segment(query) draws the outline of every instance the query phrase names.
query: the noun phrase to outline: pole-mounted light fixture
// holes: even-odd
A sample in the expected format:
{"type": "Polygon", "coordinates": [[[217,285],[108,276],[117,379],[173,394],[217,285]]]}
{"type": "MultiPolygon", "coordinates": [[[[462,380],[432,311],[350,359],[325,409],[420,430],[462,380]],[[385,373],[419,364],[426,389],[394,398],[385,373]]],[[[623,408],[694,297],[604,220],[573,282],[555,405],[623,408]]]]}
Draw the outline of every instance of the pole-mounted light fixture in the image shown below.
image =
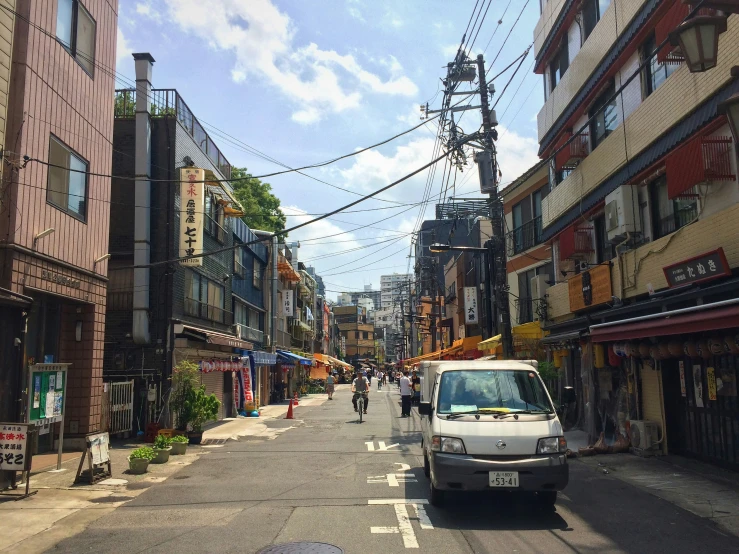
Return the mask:
{"type": "Polygon", "coordinates": [[[95,266],[96,268],[97,264],[102,262],[111,258],[112,254],[108,253],[104,255],[103,255],[98,258],[94,260],[93,267],[93,271],[95,271],[95,266]]]}
{"type": "Polygon", "coordinates": [[[55,228],[48,228],[44,230],[35,235],[33,239],[33,249],[35,250],[38,241],[54,232],[55,232],[55,228]]]}
{"type": "Polygon", "coordinates": [[[681,53],[685,58],[689,71],[693,73],[706,71],[716,66],[718,54],[718,36],[727,30],[727,18],[723,16],[698,16],[684,22],[669,34],[672,46],[680,46],[681,53]]]}
{"type": "Polygon", "coordinates": [[[435,243],[431,245],[430,244],[429,250],[433,253],[444,253],[450,251],[451,247],[450,245],[439,243],[435,243]]]}

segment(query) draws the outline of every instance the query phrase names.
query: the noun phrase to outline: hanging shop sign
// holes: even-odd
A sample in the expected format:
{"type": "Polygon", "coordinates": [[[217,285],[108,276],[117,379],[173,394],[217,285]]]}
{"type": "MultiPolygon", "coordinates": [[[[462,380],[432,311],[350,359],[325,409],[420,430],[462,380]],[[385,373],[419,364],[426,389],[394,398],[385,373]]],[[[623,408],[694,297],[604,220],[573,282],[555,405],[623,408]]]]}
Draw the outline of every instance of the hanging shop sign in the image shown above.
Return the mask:
{"type": "Polygon", "coordinates": [[[717,249],[683,261],[667,266],[663,268],[668,287],[683,286],[707,281],[731,275],[731,269],[722,248],[717,249]]]}
{"type": "Polygon", "coordinates": [[[292,317],[294,313],[294,291],[290,289],[282,291],[283,299],[283,315],[287,316],[292,317]]]}
{"type": "Polygon", "coordinates": [[[477,287],[464,287],[465,309],[465,320],[466,324],[478,324],[478,319],[477,292],[477,287]]]}
{"type": "Polygon", "coordinates": [[[199,362],[200,371],[204,373],[208,373],[216,371],[222,372],[231,371],[239,371],[244,367],[240,361],[216,360],[204,361],[199,362]]]}
{"type": "Polygon", "coordinates": [[[681,392],[682,398],[687,396],[686,386],[685,373],[684,362],[679,360],[679,372],[681,392]]]}
{"type": "Polygon", "coordinates": [[[717,388],[716,377],[714,367],[707,367],[707,372],[708,394],[708,400],[715,401],[717,397],[717,388]]]}
{"type": "Polygon", "coordinates": [[[570,310],[574,312],[594,307],[611,302],[612,298],[612,292],[610,270],[610,264],[602,264],[594,267],[568,280],[570,310]]]}
{"type": "Polygon", "coordinates": [[[703,408],[704,404],[703,400],[704,396],[703,388],[701,364],[693,364],[693,386],[694,390],[695,406],[699,408],[703,408]]]}
{"type": "Polygon", "coordinates": [[[203,169],[189,167],[180,169],[180,205],[179,258],[186,258],[179,262],[184,266],[203,266],[203,257],[191,258],[186,257],[202,254],[203,250],[203,233],[205,204],[204,200],[205,194],[205,173],[203,169]]]}

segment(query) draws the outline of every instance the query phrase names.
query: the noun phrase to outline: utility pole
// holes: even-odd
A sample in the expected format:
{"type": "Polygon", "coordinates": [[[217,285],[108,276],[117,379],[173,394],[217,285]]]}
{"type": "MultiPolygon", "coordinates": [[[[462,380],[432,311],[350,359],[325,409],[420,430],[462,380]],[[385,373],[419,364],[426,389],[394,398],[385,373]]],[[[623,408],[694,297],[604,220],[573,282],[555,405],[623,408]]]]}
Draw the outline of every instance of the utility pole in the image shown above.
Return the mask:
{"type": "Polygon", "coordinates": [[[477,67],[482,116],[483,132],[482,142],[484,149],[476,159],[480,165],[481,186],[482,192],[489,192],[489,212],[492,224],[493,236],[490,240],[491,251],[489,256],[493,282],[493,293],[495,301],[495,326],[501,335],[504,358],[509,359],[513,356],[513,348],[510,317],[506,267],[506,258],[502,199],[500,198],[497,184],[496,155],[494,141],[497,137],[497,132],[494,128],[489,107],[484,57],[481,53],[477,58],[477,67]],[[487,182],[482,181],[484,176],[488,176],[487,182]]]}

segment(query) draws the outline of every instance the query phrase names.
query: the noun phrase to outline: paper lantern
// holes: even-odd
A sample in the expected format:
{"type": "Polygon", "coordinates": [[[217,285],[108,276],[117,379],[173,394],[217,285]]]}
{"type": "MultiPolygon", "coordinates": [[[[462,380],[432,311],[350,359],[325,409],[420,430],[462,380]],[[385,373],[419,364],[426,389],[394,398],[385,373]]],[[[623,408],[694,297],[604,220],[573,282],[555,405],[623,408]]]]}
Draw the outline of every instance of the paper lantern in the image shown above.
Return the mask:
{"type": "Polygon", "coordinates": [[[714,338],[709,339],[708,344],[709,351],[714,355],[722,355],[724,352],[724,345],[723,340],[714,337],[714,338]]]}
{"type": "Polygon", "coordinates": [[[683,356],[683,345],[679,341],[675,340],[668,341],[668,349],[670,356],[675,358],[683,356]]]}
{"type": "Polygon", "coordinates": [[[729,336],[725,336],[723,340],[724,340],[724,346],[727,353],[735,354],[739,354],[739,340],[737,340],[739,337],[729,336]]]}
{"type": "Polygon", "coordinates": [[[702,339],[696,342],[696,348],[698,353],[698,357],[705,359],[709,359],[711,357],[711,353],[708,346],[708,342],[704,339],[702,339]]]}
{"type": "Polygon", "coordinates": [[[612,343],[610,350],[615,356],[619,356],[619,343],[613,342],[615,343],[612,343]]]}
{"type": "Polygon", "coordinates": [[[632,357],[639,358],[638,343],[634,342],[629,342],[625,344],[625,353],[627,357],[632,357]]]}
{"type": "Polygon", "coordinates": [[[647,358],[650,356],[649,351],[650,347],[650,343],[646,342],[640,342],[638,348],[639,352],[639,356],[642,358],[647,358]]]}
{"type": "Polygon", "coordinates": [[[661,360],[662,358],[659,347],[656,345],[651,345],[649,351],[650,357],[654,359],[655,360],[661,360]]]}
{"type": "Polygon", "coordinates": [[[605,367],[605,359],[604,346],[601,344],[594,344],[593,348],[594,360],[594,367],[600,369],[605,367]]]}
{"type": "Polygon", "coordinates": [[[608,349],[608,358],[609,366],[614,367],[620,367],[621,362],[621,358],[617,355],[612,347],[608,349]]]}
{"type": "Polygon", "coordinates": [[[562,355],[560,350],[555,350],[553,353],[553,361],[554,365],[556,368],[560,368],[562,364],[562,355]]]}
{"type": "Polygon", "coordinates": [[[695,342],[689,340],[684,342],[683,347],[684,354],[688,357],[695,358],[699,357],[695,342]]]}
{"type": "Polygon", "coordinates": [[[658,346],[661,359],[669,359],[671,356],[668,347],[668,343],[666,342],[660,342],[658,346]]]}

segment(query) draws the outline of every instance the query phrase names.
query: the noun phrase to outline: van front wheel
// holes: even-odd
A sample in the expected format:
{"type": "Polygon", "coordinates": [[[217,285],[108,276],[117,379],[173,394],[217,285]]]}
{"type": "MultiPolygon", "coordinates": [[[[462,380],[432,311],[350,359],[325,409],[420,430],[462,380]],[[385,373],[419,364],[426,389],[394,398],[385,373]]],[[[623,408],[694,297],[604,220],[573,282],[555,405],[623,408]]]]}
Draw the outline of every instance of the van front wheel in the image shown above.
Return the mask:
{"type": "Polygon", "coordinates": [[[557,498],[557,491],[541,491],[537,493],[537,495],[539,501],[542,506],[551,508],[555,506],[557,498]]]}
{"type": "Polygon", "coordinates": [[[424,452],[424,475],[428,478],[430,478],[430,465],[428,457],[424,452]]]}
{"type": "Polygon", "coordinates": [[[445,501],[445,492],[436,488],[433,484],[433,480],[430,483],[430,502],[432,506],[439,508],[443,506],[445,501]]]}

